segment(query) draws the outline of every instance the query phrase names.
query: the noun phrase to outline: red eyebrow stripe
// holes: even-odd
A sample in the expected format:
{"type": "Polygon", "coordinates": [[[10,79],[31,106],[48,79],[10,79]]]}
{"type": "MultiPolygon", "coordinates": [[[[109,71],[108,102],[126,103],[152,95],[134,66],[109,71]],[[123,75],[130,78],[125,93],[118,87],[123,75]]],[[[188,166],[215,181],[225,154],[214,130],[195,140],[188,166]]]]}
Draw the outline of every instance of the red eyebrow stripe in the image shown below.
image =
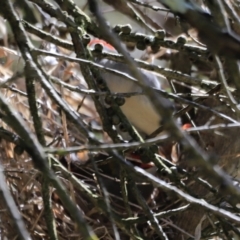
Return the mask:
{"type": "Polygon", "coordinates": [[[193,127],[191,123],[187,123],[182,126],[182,130],[186,130],[192,127],[193,127]]]}
{"type": "Polygon", "coordinates": [[[96,44],[102,44],[103,46],[104,47],[109,49],[110,50],[116,51],[114,47],[110,44],[105,41],[100,39],[95,38],[91,40],[88,45],[90,46],[96,44]]]}

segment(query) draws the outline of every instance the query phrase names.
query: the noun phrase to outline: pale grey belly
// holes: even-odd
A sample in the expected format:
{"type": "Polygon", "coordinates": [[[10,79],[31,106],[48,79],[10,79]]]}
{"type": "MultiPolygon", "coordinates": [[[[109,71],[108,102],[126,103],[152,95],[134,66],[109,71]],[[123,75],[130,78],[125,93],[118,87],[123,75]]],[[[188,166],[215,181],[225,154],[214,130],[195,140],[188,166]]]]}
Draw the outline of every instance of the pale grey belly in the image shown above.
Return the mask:
{"type": "Polygon", "coordinates": [[[160,121],[161,119],[150,102],[147,98],[148,97],[142,96],[137,97],[133,96],[135,97],[128,98],[125,103],[121,108],[123,112],[132,124],[139,130],[148,135],[149,135],[157,129],[160,125],[160,121]]]}

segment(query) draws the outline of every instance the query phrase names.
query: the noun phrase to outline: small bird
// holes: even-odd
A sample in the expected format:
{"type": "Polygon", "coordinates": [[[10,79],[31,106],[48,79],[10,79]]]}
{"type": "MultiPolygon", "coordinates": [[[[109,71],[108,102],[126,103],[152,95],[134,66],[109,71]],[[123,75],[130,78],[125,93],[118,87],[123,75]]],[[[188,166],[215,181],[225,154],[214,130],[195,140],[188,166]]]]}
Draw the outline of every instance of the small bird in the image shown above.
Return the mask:
{"type": "MultiPolygon", "coordinates": [[[[103,71],[100,74],[105,81],[110,91],[114,93],[125,93],[138,92],[143,94],[125,98],[125,103],[120,106],[121,109],[132,125],[144,136],[150,135],[161,126],[161,116],[156,111],[155,107],[146,95],[144,95],[144,90],[138,85],[136,81],[132,81],[111,72],[103,71]]],[[[121,192],[120,177],[121,173],[120,170],[121,168],[116,161],[106,161],[106,157],[110,158],[107,153],[98,153],[95,160],[98,164],[104,185],[110,194],[116,197],[115,201],[121,206],[123,205],[121,201],[120,202],[116,201],[122,198],[121,192]],[[98,157],[101,161],[96,161],[98,157]]],[[[152,174],[157,176],[157,168],[152,162],[144,163],[138,153],[138,152],[125,152],[126,160],[134,165],[139,167],[152,174]]],[[[104,67],[113,69],[131,76],[131,71],[127,64],[122,63],[107,59],[96,58],[95,61],[104,67]]],[[[144,69],[140,69],[146,85],[156,89],[161,89],[161,83],[156,75],[144,69]]],[[[135,178],[136,182],[140,191],[147,201],[154,192],[154,185],[147,183],[141,179],[135,178]]],[[[114,47],[102,40],[98,39],[92,39],[88,45],[89,49],[94,49],[96,44],[100,44],[105,52],[117,53],[114,47]]],[[[138,202],[135,195],[132,191],[131,187],[127,183],[128,197],[129,200],[135,207],[138,202]]],[[[90,171],[89,175],[93,171],[90,164],[88,170],[90,171]]],[[[171,102],[167,98],[166,101],[171,102]]],[[[170,143],[170,151],[172,146],[170,143]]]]}
{"type": "MultiPolygon", "coordinates": [[[[142,133],[148,136],[161,126],[161,118],[155,109],[153,105],[146,95],[135,95],[125,99],[125,103],[121,107],[121,109],[125,115],[134,127],[142,133]]],[[[143,89],[134,81],[129,80],[122,77],[109,72],[103,72],[102,76],[111,92],[120,93],[126,93],[137,92],[142,93],[143,89]]],[[[131,76],[131,72],[129,68],[126,64],[106,59],[97,60],[97,63],[102,65],[105,67],[113,69],[131,76]]],[[[147,85],[157,89],[161,89],[161,84],[159,80],[156,75],[146,70],[141,69],[142,75],[147,85]]],[[[96,44],[101,44],[104,51],[112,53],[117,53],[113,46],[102,40],[98,39],[92,39],[88,45],[89,49],[93,49],[96,44]]]]}

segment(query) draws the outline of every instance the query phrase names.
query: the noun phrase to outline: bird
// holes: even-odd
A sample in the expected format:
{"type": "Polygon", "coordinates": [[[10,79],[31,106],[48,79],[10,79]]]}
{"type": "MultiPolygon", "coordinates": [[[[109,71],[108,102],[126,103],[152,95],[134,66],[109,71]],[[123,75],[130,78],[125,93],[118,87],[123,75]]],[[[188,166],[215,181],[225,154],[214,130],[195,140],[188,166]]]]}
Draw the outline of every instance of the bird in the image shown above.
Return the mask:
{"type": "MultiPolygon", "coordinates": [[[[104,71],[100,74],[105,81],[110,91],[114,93],[125,93],[138,92],[144,94],[138,95],[134,95],[130,97],[125,98],[125,103],[120,107],[122,111],[125,115],[131,124],[145,137],[151,136],[161,125],[161,117],[157,111],[156,111],[155,107],[151,101],[144,93],[144,89],[136,81],[132,81],[121,76],[115,74],[111,72],[104,71]]],[[[124,63],[111,60],[104,58],[103,59],[97,58],[96,62],[104,67],[116,70],[123,73],[131,76],[131,71],[128,65],[124,63]]],[[[176,154],[176,147],[179,143],[175,143],[166,141],[159,149],[159,153],[172,160],[176,162],[180,153],[176,154]]],[[[156,74],[153,73],[144,69],[139,69],[141,72],[146,85],[153,88],[162,90],[161,82],[159,80],[156,74]]],[[[117,51],[112,45],[105,41],[97,38],[94,38],[89,41],[88,48],[93,50],[97,44],[101,45],[103,51],[111,53],[117,53],[117,51]]],[[[182,130],[187,130],[193,126],[189,123],[185,123],[182,127],[181,125],[182,130]]],[[[168,105],[171,105],[174,113],[175,108],[175,104],[168,99],[164,98],[164,101],[167,101],[168,105]]],[[[158,132],[158,136],[166,133],[166,131],[158,132]]],[[[181,124],[181,119],[177,119],[178,123],[181,124]]]]}
{"type": "MultiPolygon", "coordinates": [[[[108,71],[101,71],[101,76],[105,81],[109,89],[113,93],[128,93],[137,92],[142,94],[130,96],[125,98],[124,104],[120,106],[123,113],[134,127],[144,136],[148,136],[150,135],[161,126],[161,117],[155,108],[155,107],[147,95],[144,95],[144,90],[137,82],[137,80],[134,81],[108,71]]],[[[98,153],[95,160],[101,173],[102,180],[108,192],[120,199],[122,197],[121,192],[120,177],[121,173],[120,170],[121,168],[116,161],[106,161],[106,158],[111,157],[106,153],[98,153]]],[[[128,156],[125,151],[126,160],[135,166],[137,166],[150,173],[156,176],[157,174],[157,167],[151,161],[147,162],[143,162],[137,152],[131,152],[128,156]]],[[[108,69],[112,69],[131,76],[131,71],[126,63],[111,60],[104,58],[94,57],[94,61],[98,64],[108,69]]],[[[146,85],[155,89],[162,89],[161,83],[158,78],[157,75],[149,71],[143,69],[139,69],[141,72],[146,85]]],[[[105,41],[94,37],[88,44],[88,49],[93,50],[97,44],[101,45],[103,51],[111,53],[117,53],[116,49],[111,45],[105,41]]],[[[154,185],[147,183],[140,178],[136,178],[139,190],[146,200],[150,198],[154,191],[154,185]]],[[[131,187],[127,183],[128,197],[130,202],[136,205],[138,202],[135,195],[132,191],[131,187]]],[[[91,172],[94,171],[90,165],[92,161],[87,161],[90,173],[89,176],[91,176],[91,172]]],[[[173,106],[175,105],[167,99],[173,106]]],[[[82,173],[78,175],[84,174],[82,173]]],[[[122,206],[121,202],[120,206],[122,206]]]]}

